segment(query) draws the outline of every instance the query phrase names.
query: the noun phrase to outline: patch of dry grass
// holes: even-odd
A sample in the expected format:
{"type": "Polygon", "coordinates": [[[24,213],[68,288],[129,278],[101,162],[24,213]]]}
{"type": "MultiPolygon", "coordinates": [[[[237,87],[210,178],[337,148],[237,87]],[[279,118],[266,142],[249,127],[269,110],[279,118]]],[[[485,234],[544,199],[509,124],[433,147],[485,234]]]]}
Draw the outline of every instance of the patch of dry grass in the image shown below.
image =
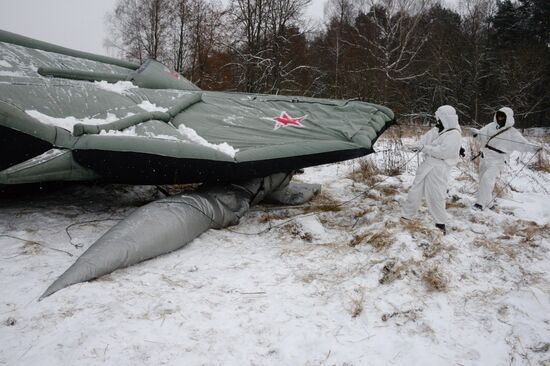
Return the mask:
{"type": "Polygon", "coordinates": [[[422,280],[426,286],[429,292],[445,292],[448,287],[448,280],[445,275],[441,271],[441,269],[437,266],[433,266],[423,273],[422,280]]]}
{"type": "Polygon", "coordinates": [[[431,242],[435,242],[438,241],[438,236],[440,232],[439,229],[435,229],[435,227],[429,227],[425,226],[422,222],[415,220],[407,220],[403,219],[399,222],[405,230],[414,238],[421,237],[431,242]]]}
{"type": "Polygon", "coordinates": [[[304,213],[321,212],[337,212],[342,210],[341,204],[337,202],[333,203],[328,203],[311,206],[304,207],[303,211],[304,213]]]}
{"type": "Polygon", "coordinates": [[[387,248],[392,245],[394,241],[394,237],[392,233],[385,229],[383,229],[377,232],[368,239],[368,244],[369,244],[375,248],[375,249],[380,250],[387,248]]]}
{"type": "Polygon", "coordinates": [[[550,225],[547,224],[543,226],[539,226],[537,223],[532,222],[525,227],[518,231],[518,235],[522,237],[522,243],[532,243],[537,235],[545,235],[542,233],[548,233],[550,230],[550,225]]]}
{"type": "Polygon", "coordinates": [[[364,208],[354,213],[353,216],[354,219],[358,219],[367,215],[375,210],[375,208],[371,206],[364,208]]]}
{"type": "Polygon", "coordinates": [[[549,237],[550,229],[550,224],[539,225],[535,222],[531,221],[527,222],[523,221],[518,225],[514,225],[510,224],[505,227],[503,231],[502,239],[511,238],[515,236],[521,237],[522,239],[520,243],[525,244],[533,244],[537,236],[540,236],[541,238],[545,238],[549,237]]]}
{"type": "Polygon", "coordinates": [[[368,231],[362,234],[356,235],[355,234],[354,238],[350,241],[348,245],[351,247],[355,247],[359,245],[364,242],[364,240],[370,236],[372,234],[368,231]]]}
{"type": "Polygon", "coordinates": [[[313,237],[311,233],[307,232],[303,232],[301,228],[298,224],[294,222],[291,222],[281,227],[284,230],[294,237],[298,237],[302,240],[307,242],[311,242],[313,241],[313,237]]]}
{"type": "Polygon", "coordinates": [[[507,223],[504,227],[503,232],[504,236],[511,237],[515,236],[517,229],[518,228],[514,225],[511,225],[507,223]]]}
{"type": "Polygon", "coordinates": [[[385,138],[385,150],[382,151],[382,159],[381,163],[382,167],[381,170],[384,175],[391,176],[396,176],[401,174],[406,167],[405,164],[409,157],[404,153],[403,149],[402,136],[389,135],[389,136],[385,138]]]}
{"type": "Polygon", "coordinates": [[[357,317],[363,312],[364,308],[364,289],[359,287],[354,290],[354,293],[351,299],[351,302],[350,313],[353,319],[357,317]]]}
{"type": "Polygon", "coordinates": [[[417,309],[412,309],[404,311],[399,311],[391,313],[384,313],[381,318],[381,320],[385,322],[393,318],[393,319],[397,319],[401,322],[405,323],[411,321],[416,321],[422,311],[423,310],[419,308],[417,309]]]}
{"type": "Polygon", "coordinates": [[[392,233],[387,230],[387,227],[375,232],[367,231],[361,234],[357,235],[350,241],[349,246],[354,247],[360,245],[365,242],[370,245],[377,250],[381,250],[390,247],[394,241],[394,237],[392,233]]]}
{"type": "Polygon", "coordinates": [[[380,200],[380,196],[376,190],[369,190],[365,192],[364,192],[363,196],[365,200],[370,200],[378,202],[380,200]]]}
{"type": "Polygon", "coordinates": [[[481,238],[477,238],[473,243],[474,246],[482,248],[489,252],[489,256],[485,256],[485,259],[493,260],[497,257],[505,257],[509,259],[515,259],[518,255],[518,249],[517,245],[504,243],[501,241],[497,241],[494,239],[481,238]]]}
{"type": "Polygon", "coordinates": [[[507,196],[509,192],[509,188],[507,184],[503,181],[501,179],[497,179],[493,192],[495,193],[496,197],[501,198],[503,198],[507,196]]]}
{"type": "Polygon", "coordinates": [[[43,250],[42,246],[38,243],[34,241],[25,241],[21,249],[21,254],[28,255],[37,255],[42,254],[43,250]]]}
{"type": "MultiPolygon", "coordinates": [[[[267,223],[274,220],[279,220],[288,219],[293,216],[288,212],[291,210],[300,210],[304,213],[340,212],[343,208],[342,203],[332,198],[326,192],[322,192],[314,196],[314,197],[310,202],[310,205],[293,207],[291,206],[285,209],[277,209],[263,213],[258,219],[260,223],[267,223]]],[[[319,220],[322,220],[321,216],[319,220]]]]}
{"type": "Polygon", "coordinates": [[[342,210],[342,203],[334,199],[324,192],[321,192],[314,197],[311,202],[313,204],[310,206],[306,206],[302,209],[304,213],[320,212],[337,212],[342,210]]]}
{"type": "Polygon", "coordinates": [[[423,257],[427,259],[433,258],[443,251],[445,249],[450,249],[446,247],[445,247],[439,242],[424,242],[419,245],[419,246],[422,250],[423,254],[423,257]]]}
{"type": "Polygon", "coordinates": [[[392,197],[398,194],[399,192],[398,188],[399,187],[390,185],[388,186],[384,186],[380,188],[379,189],[380,192],[387,197],[392,197]]]}
{"type": "Polygon", "coordinates": [[[289,216],[287,211],[285,210],[277,210],[279,211],[268,212],[264,214],[262,214],[259,218],[259,222],[262,223],[267,223],[271,221],[276,220],[287,219],[289,216]]]}
{"type": "Polygon", "coordinates": [[[460,197],[453,195],[451,198],[451,200],[446,202],[446,207],[447,209],[452,208],[464,208],[468,206],[464,203],[465,202],[460,201],[460,197]]]}
{"type": "Polygon", "coordinates": [[[460,175],[455,180],[469,182],[477,184],[479,171],[479,166],[481,158],[479,157],[473,160],[471,160],[474,156],[478,155],[480,150],[480,146],[476,139],[470,138],[468,146],[469,146],[469,152],[466,156],[468,157],[460,160],[457,166],[460,171],[460,175]]]}
{"type": "Polygon", "coordinates": [[[380,182],[383,179],[379,176],[382,173],[379,167],[373,162],[369,160],[360,160],[358,168],[353,170],[348,176],[348,178],[356,182],[366,184],[370,186],[380,182]]]}
{"type": "Polygon", "coordinates": [[[370,156],[359,161],[359,166],[347,176],[355,182],[366,184],[372,186],[381,181],[386,176],[395,176],[400,175],[405,168],[405,163],[407,160],[407,156],[403,151],[402,135],[395,129],[393,133],[385,132],[381,144],[384,148],[376,148],[381,157],[374,160],[370,156]]]}
{"type": "Polygon", "coordinates": [[[379,280],[379,284],[389,284],[397,280],[402,279],[408,272],[412,273],[416,275],[415,267],[418,265],[418,262],[414,260],[409,260],[402,262],[398,263],[392,260],[387,262],[384,266],[381,271],[382,275],[379,280]]]}
{"type": "Polygon", "coordinates": [[[550,173],[550,159],[547,154],[544,150],[539,152],[537,156],[537,160],[532,164],[530,166],[531,169],[541,172],[546,173],[550,173]]]}

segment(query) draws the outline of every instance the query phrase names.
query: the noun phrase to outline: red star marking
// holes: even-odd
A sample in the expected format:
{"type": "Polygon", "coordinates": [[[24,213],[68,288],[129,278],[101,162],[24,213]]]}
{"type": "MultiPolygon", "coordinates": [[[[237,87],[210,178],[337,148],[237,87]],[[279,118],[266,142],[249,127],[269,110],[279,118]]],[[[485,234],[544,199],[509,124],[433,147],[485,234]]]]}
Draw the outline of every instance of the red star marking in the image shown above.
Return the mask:
{"type": "Polygon", "coordinates": [[[168,74],[171,74],[169,75],[177,79],[180,79],[181,75],[177,72],[176,71],[172,71],[168,74]]]}
{"type": "Polygon", "coordinates": [[[302,117],[294,118],[293,118],[289,116],[286,112],[281,112],[281,113],[280,117],[270,118],[276,122],[274,129],[275,130],[280,129],[278,128],[288,126],[305,127],[300,123],[308,116],[306,115],[302,117]]]}

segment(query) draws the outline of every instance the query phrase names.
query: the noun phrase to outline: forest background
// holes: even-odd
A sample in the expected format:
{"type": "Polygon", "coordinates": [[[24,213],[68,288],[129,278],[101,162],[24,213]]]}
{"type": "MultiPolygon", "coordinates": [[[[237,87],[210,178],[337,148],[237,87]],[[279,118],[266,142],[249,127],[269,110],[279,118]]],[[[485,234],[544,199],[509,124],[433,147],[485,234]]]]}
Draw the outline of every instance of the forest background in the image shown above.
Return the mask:
{"type": "Polygon", "coordinates": [[[119,0],[113,13],[107,16],[111,34],[104,44],[123,58],[139,62],[154,58],[175,69],[202,89],[362,100],[385,105],[393,109],[401,120],[413,123],[427,123],[438,105],[450,104],[456,107],[462,125],[485,125],[499,107],[508,106],[515,110],[517,127],[550,126],[550,0],[460,0],[455,9],[444,7],[439,2],[428,0],[330,0],[326,3],[323,20],[315,23],[304,15],[310,0],[128,0],[119,0]]]}

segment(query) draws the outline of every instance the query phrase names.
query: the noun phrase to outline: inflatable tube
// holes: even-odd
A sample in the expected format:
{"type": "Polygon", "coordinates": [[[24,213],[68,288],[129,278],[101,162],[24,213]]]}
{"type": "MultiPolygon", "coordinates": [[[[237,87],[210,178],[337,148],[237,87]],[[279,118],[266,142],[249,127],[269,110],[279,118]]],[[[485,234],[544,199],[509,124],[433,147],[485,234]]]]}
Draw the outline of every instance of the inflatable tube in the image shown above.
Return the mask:
{"type": "Polygon", "coordinates": [[[64,272],[41,296],[40,300],[70,285],[91,280],[114,271],[181,248],[207,230],[213,228],[218,229],[237,224],[249,207],[261,201],[268,196],[274,198],[281,197],[284,203],[303,203],[305,199],[310,199],[319,188],[315,185],[296,184],[292,186],[287,185],[293,174],[278,173],[265,178],[253,179],[244,183],[205,188],[197,192],[158,200],[136,210],[130,216],[113,227],[84,252],[71,267],[64,272]]]}
{"type": "Polygon", "coordinates": [[[182,99],[173,107],[166,112],[146,112],[135,115],[113,122],[99,125],[75,124],[73,131],[73,136],[80,136],[84,134],[98,134],[102,131],[119,131],[141,123],[153,120],[157,120],[165,122],[169,122],[172,118],[192,105],[201,101],[202,93],[199,92],[182,99]]]}
{"type": "Polygon", "coordinates": [[[129,79],[130,75],[128,74],[118,74],[106,73],[92,72],[79,70],[54,68],[41,67],[37,69],[37,73],[43,76],[70,79],[74,80],[97,81],[106,81],[111,83],[115,83],[119,81],[125,81],[129,79]]]}
{"type": "Polygon", "coordinates": [[[0,42],[4,42],[41,50],[49,52],[56,53],[99,62],[122,67],[133,70],[139,69],[139,65],[125,61],[109,57],[75,50],[45,42],[2,30],[0,30],[0,42]]]}

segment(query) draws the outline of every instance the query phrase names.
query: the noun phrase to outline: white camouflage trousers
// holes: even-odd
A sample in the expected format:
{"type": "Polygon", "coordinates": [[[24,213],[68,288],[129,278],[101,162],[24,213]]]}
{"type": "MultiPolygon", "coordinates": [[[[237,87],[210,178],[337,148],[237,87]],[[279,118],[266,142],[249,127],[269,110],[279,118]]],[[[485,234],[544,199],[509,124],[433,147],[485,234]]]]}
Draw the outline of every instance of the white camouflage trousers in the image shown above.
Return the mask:
{"type": "Polygon", "coordinates": [[[479,188],[476,203],[480,205],[484,208],[492,206],[493,200],[493,191],[497,178],[500,174],[505,164],[504,160],[499,159],[499,160],[492,159],[482,158],[480,163],[479,174],[479,188]]]}
{"type": "Polygon", "coordinates": [[[449,172],[450,168],[443,162],[435,164],[428,161],[424,161],[417,170],[415,178],[412,185],[409,190],[406,202],[402,206],[402,216],[409,219],[413,219],[419,208],[423,197],[426,197],[427,206],[429,211],[437,224],[446,224],[448,219],[445,207],[446,203],[447,188],[449,172]]]}

